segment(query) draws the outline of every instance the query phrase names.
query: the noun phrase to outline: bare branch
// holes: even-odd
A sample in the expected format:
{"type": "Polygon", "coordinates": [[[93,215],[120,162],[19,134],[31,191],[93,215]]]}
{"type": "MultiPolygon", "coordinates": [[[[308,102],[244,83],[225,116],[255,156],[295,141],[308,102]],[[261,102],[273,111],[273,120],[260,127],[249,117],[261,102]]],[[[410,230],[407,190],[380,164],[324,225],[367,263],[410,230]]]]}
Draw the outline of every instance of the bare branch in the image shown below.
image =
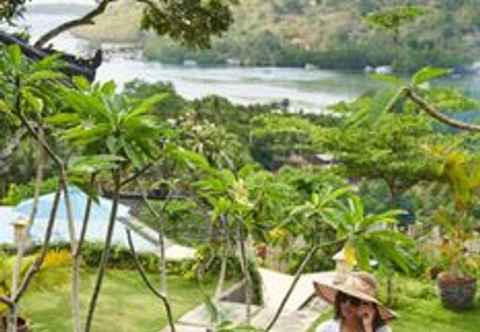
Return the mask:
{"type": "Polygon", "coordinates": [[[283,310],[286,304],[302,275],[305,268],[313,256],[320,248],[338,244],[344,241],[346,239],[341,239],[335,241],[324,243],[324,244],[312,247],[304,259],[297,271],[293,281],[284,297],[275,314],[274,317],[265,330],[266,332],[270,331],[277,321],[283,310]]]}
{"type": "Polygon", "coordinates": [[[121,188],[122,187],[126,185],[135,180],[149,170],[153,165],[154,164],[148,164],[134,174],[130,177],[124,180],[120,183],[121,188]]]}
{"type": "Polygon", "coordinates": [[[175,328],[174,321],[170,304],[166,296],[157,290],[152,284],[148,278],[143,268],[138,259],[132,239],[130,230],[126,228],[127,237],[130,249],[135,262],[137,268],[142,279],[154,295],[161,299],[164,304],[166,310],[168,322],[169,322],[171,332],[175,332],[175,328]]]}
{"type": "Polygon", "coordinates": [[[46,232],[40,255],[30,267],[23,280],[21,284],[17,293],[13,297],[13,303],[17,303],[24,293],[28,287],[34,275],[39,271],[42,264],[47,254],[55,220],[59,204],[61,193],[65,184],[59,183],[54,199],[52,207],[50,214],[46,232]]]}
{"type": "Polygon", "coordinates": [[[29,122],[20,111],[16,113],[17,116],[25,127],[26,127],[28,131],[33,137],[42,147],[46,152],[61,169],[63,169],[64,165],[62,161],[61,160],[51,148],[43,137],[42,137],[37,133],[29,122]]]}
{"type": "Polygon", "coordinates": [[[435,119],[447,125],[458,129],[472,131],[480,131],[480,126],[472,124],[467,123],[453,119],[441,113],[431,105],[429,104],[417,94],[410,88],[406,88],[405,91],[406,96],[419,106],[422,110],[435,119]]]}
{"type": "Polygon", "coordinates": [[[41,36],[33,46],[39,48],[44,46],[48,42],[57,36],[64,32],[76,27],[89,24],[94,24],[93,19],[104,12],[109,4],[118,0],[102,0],[97,7],[82,17],[74,20],[68,21],[60,25],[41,36]]]}
{"type": "Polygon", "coordinates": [[[8,297],[4,296],[0,296],[0,303],[2,303],[10,308],[11,308],[15,305],[14,304],[8,297]]]}
{"type": "MultiPolygon", "coordinates": [[[[74,251],[74,257],[77,258],[80,256],[82,247],[85,239],[89,221],[91,212],[91,208],[93,201],[93,199],[90,195],[87,200],[84,214],[84,218],[80,235],[76,248],[74,251]]],[[[96,175],[97,174],[92,174],[90,180],[90,186],[93,187],[95,183],[96,175]]]]}

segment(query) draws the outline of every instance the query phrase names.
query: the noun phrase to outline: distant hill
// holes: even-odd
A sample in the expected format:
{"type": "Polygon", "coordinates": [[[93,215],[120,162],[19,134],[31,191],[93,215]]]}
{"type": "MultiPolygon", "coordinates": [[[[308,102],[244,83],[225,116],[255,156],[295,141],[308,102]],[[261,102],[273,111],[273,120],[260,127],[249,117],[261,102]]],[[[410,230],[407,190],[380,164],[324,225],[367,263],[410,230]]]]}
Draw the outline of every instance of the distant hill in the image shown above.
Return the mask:
{"type": "Polygon", "coordinates": [[[241,4],[235,11],[235,23],[225,36],[214,43],[212,51],[193,52],[158,37],[147,37],[145,48],[148,56],[170,62],[181,62],[185,59],[190,58],[202,63],[224,63],[229,59],[237,59],[248,65],[287,65],[304,66],[307,62],[320,67],[358,69],[368,66],[393,65],[400,70],[412,70],[427,64],[446,66],[469,63],[475,60],[475,55],[480,55],[480,0],[419,0],[415,1],[377,0],[241,0],[241,4]],[[392,35],[384,31],[374,29],[366,24],[364,18],[368,14],[378,10],[406,4],[426,7],[428,14],[401,31],[398,43],[394,43],[392,35]]]}
{"type": "MultiPolygon", "coordinates": [[[[211,49],[203,51],[193,51],[182,47],[170,40],[149,34],[143,35],[145,54],[150,58],[172,63],[182,63],[186,60],[193,60],[202,64],[226,64],[297,66],[313,65],[326,68],[360,69],[366,66],[392,65],[399,70],[413,70],[424,65],[450,66],[472,63],[480,53],[480,0],[273,0],[240,0],[240,5],[234,8],[235,22],[228,33],[215,40],[211,49]],[[402,5],[422,6],[427,10],[427,14],[400,31],[397,40],[388,32],[373,28],[365,23],[365,16],[378,10],[402,5]]],[[[129,42],[132,38],[141,38],[138,32],[138,24],[131,24],[140,13],[124,0],[124,2],[98,20],[99,26],[77,30],[83,37],[88,36],[92,38],[121,41],[123,36],[128,36],[129,42]],[[114,29],[115,16],[124,23],[121,29],[114,29]],[[107,38],[114,34],[117,38],[107,38]]]]}

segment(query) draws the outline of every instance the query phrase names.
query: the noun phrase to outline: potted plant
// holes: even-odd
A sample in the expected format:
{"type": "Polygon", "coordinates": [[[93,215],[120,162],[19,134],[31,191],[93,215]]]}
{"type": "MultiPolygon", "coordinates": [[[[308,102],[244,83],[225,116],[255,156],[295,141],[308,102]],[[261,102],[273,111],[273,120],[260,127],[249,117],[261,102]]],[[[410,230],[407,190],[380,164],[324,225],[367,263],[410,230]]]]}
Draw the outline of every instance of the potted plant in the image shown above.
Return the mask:
{"type": "Polygon", "coordinates": [[[480,256],[471,249],[471,245],[478,241],[475,235],[475,228],[479,225],[472,210],[478,201],[478,195],[480,191],[480,169],[479,158],[465,151],[444,149],[432,151],[443,161],[440,174],[441,179],[448,184],[452,198],[449,204],[437,210],[436,220],[440,228],[439,251],[440,265],[443,271],[437,275],[437,284],[443,305],[448,308],[461,310],[471,307],[474,302],[477,285],[477,275],[480,265],[480,256]]]}
{"type": "Polygon", "coordinates": [[[470,308],[474,302],[477,286],[477,280],[475,276],[479,266],[479,256],[470,250],[468,244],[475,241],[474,231],[475,219],[471,216],[460,216],[442,209],[437,216],[442,228],[441,240],[439,244],[440,260],[440,265],[443,271],[437,275],[437,285],[439,290],[439,294],[443,305],[448,308],[459,310],[470,308]]]}

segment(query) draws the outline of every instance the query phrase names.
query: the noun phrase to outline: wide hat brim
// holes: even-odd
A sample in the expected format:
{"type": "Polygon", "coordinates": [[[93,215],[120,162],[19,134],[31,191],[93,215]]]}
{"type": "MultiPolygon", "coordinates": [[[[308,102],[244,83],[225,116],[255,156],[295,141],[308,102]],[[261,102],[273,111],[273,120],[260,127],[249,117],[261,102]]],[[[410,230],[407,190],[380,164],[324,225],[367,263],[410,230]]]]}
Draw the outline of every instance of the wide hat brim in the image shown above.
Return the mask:
{"type": "Polygon", "coordinates": [[[376,303],[380,317],[385,321],[389,321],[398,318],[398,315],[393,311],[387,308],[376,298],[357,290],[347,287],[340,285],[336,285],[332,283],[328,283],[324,282],[321,283],[317,282],[313,282],[314,287],[317,295],[319,296],[329,304],[334,305],[338,291],[359,299],[366,302],[376,303]]]}

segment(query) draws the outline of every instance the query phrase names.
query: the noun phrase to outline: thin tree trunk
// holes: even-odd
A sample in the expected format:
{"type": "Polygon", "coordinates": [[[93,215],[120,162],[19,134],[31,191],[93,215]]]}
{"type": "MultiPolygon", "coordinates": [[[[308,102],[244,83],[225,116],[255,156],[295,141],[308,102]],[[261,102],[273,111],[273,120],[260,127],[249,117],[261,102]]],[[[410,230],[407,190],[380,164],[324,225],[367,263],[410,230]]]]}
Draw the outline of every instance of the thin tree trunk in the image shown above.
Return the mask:
{"type": "Polygon", "coordinates": [[[221,267],[219,279],[215,293],[214,297],[215,301],[218,301],[223,291],[225,281],[226,273],[228,259],[227,252],[226,248],[224,248],[221,260],[221,267]]]}
{"type": "Polygon", "coordinates": [[[277,321],[283,310],[287,302],[294,290],[297,284],[301,277],[301,276],[307,265],[318,250],[323,247],[326,247],[338,244],[344,241],[344,239],[334,241],[325,243],[324,244],[312,247],[305,257],[302,263],[298,269],[292,282],[288,290],[278,308],[274,316],[274,317],[265,330],[267,332],[271,330],[277,321]]]}
{"type": "MultiPolygon", "coordinates": [[[[52,208],[42,249],[41,254],[37,259],[30,267],[25,276],[19,288],[18,287],[18,280],[20,276],[21,263],[24,253],[25,248],[24,237],[27,234],[22,234],[22,238],[18,247],[18,251],[13,273],[12,287],[7,326],[8,331],[17,332],[17,304],[28,287],[31,280],[41,267],[46,256],[51,235],[56,217],[56,213],[58,209],[62,186],[62,182],[60,179],[52,208]]],[[[46,141],[43,129],[40,125],[38,133],[34,131],[32,127],[22,113],[21,102],[21,80],[18,75],[15,80],[17,91],[15,99],[15,114],[19,119],[23,125],[26,131],[30,133],[41,147],[41,152],[39,165],[37,169],[36,182],[33,205],[30,217],[25,232],[29,232],[37,211],[38,200],[40,193],[40,188],[43,181],[43,165],[46,160],[46,154],[51,155],[61,168],[63,165],[59,158],[53,152],[46,141]]],[[[23,136],[23,133],[19,139],[23,136]]]]}
{"type": "Polygon", "coordinates": [[[223,248],[222,253],[220,274],[217,286],[215,293],[214,299],[217,303],[223,291],[226,274],[228,258],[228,234],[227,221],[225,216],[221,214],[220,218],[221,222],[221,226],[223,230],[224,234],[223,248]]]}
{"type": "Polygon", "coordinates": [[[265,330],[267,332],[271,330],[277,321],[281,314],[287,302],[294,290],[301,276],[307,265],[310,261],[319,248],[319,246],[316,246],[311,249],[305,257],[302,263],[298,269],[294,278],[288,290],[278,308],[273,318],[265,330]]]}
{"type": "Polygon", "coordinates": [[[160,289],[163,294],[167,295],[168,290],[167,287],[168,282],[167,281],[167,272],[166,259],[165,242],[165,238],[163,235],[163,230],[158,232],[159,241],[160,249],[160,260],[159,264],[160,274],[160,283],[161,281],[160,289]]]}
{"type": "Polygon", "coordinates": [[[120,175],[119,170],[116,170],[113,175],[114,181],[114,185],[113,202],[111,211],[110,218],[105,241],[104,250],[103,250],[97,278],[92,296],[90,301],[84,332],[90,332],[98,299],[105,274],[107,264],[109,259],[111,243],[116,219],[118,206],[119,202],[120,184],[120,175]]]}
{"type": "MultiPolygon", "coordinates": [[[[162,217],[158,211],[154,208],[148,199],[147,194],[141,182],[137,178],[136,181],[139,187],[141,192],[142,198],[148,209],[150,213],[158,222],[157,232],[158,232],[160,252],[160,260],[159,264],[160,276],[160,288],[163,294],[167,295],[167,274],[166,259],[165,246],[164,223],[162,217]]],[[[164,212],[169,201],[171,196],[170,190],[165,200],[161,213],[164,212]]]]}
{"type": "MultiPolygon", "coordinates": [[[[82,257],[81,252],[89,222],[93,199],[90,195],[87,200],[84,215],[80,236],[78,241],[73,249],[73,253],[72,254],[73,258],[72,277],[72,312],[74,324],[73,328],[75,332],[82,332],[81,315],[80,285],[81,281],[80,274],[82,257]]],[[[93,186],[95,181],[95,175],[92,175],[91,178],[90,185],[93,186]]]]}
{"type": "Polygon", "coordinates": [[[35,274],[40,270],[41,265],[42,265],[47,254],[50,241],[58,209],[62,188],[61,182],[59,184],[54,199],[52,209],[49,218],[43,244],[41,249],[40,254],[34,262],[30,267],[22,281],[19,288],[17,293],[13,297],[13,303],[18,303],[21,298],[24,294],[28,287],[35,274]]]}
{"type": "Polygon", "coordinates": [[[138,259],[132,239],[130,230],[128,228],[126,229],[127,235],[128,243],[136,265],[138,271],[142,279],[150,290],[152,291],[152,293],[162,300],[163,304],[164,304],[167,315],[167,319],[170,327],[171,332],[175,332],[175,328],[174,321],[172,313],[171,306],[166,295],[164,293],[157,291],[148,278],[143,268],[138,259]]]}
{"type": "Polygon", "coordinates": [[[72,207],[69,192],[67,177],[65,172],[63,169],[60,175],[64,184],[63,190],[67,215],[67,222],[69,231],[71,255],[73,260],[72,264],[71,287],[71,298],[73,326],[73,332],[81,332],[80,302],[80,262],[79,257],[74,255],[77,249],[76,231],[73,218],[72,207]]]}
{"type": "MultiPolygon", "coordinates": [[[[392,291],[393,289],[393,273],[391,269],[391,267],[386,267],[388,268],[387,277],[386,299],[386,303],[389,305],[393,303],[394,295],[392,291]]],[[[393,180],[387,181],[390,193],[390,208],[393,209],[396,207],[397,199],[397,192],[395,184],[395,179],[391,179],[393,180]]],[[[397,226],[393,225],[392,224],[391,228],[395,228],[397,226]]]]}
{"type": "Polygon", "coordinates": [[[246,312],[246,322],[248,326],[251,321],[251,305],[252,301],[251,296],[251,280],[250,271],[248,265],[245,245],[245,241],[243,237],[243,233],[240,225],[238,228],[238,238],[240,249],[240,256],[242,268],[245,280],[245,290],[246,312]]]}
{"type": "MultiPolygon", "coordinates": [[[[39,164],[38,162],[35,182],[35,186],[33,198],[33,204],[26,229],[22,240],[17,245],[17,255],[14,267],[12,281],[11,294],[13,295],[17,293],[18,284],[20,277],[20,273],[22,262],[26,248],[27,243],[25,243],[28,239],[28,235],[33,224],[38,208],[38,203],[44,175],[44,166],[47,160],[47,156],[42,148],[40,151],[39,164]]],[[[17,328],[17,308],[15,304],[11,309],[8,326],[9,326],[10,332],[16,332],[17,328]]],[[[44,133],[42,129],[40,129],[40,135],[44,138],[44,133]]]]}

